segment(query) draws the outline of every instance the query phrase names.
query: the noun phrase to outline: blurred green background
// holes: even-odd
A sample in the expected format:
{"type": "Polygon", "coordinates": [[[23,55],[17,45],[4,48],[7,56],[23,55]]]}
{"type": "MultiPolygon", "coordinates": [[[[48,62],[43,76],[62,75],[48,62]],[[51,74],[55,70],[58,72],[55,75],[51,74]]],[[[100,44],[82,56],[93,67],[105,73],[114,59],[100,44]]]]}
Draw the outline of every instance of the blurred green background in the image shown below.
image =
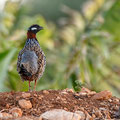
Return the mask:
{"type": "MultiPolygon", "coordinates": [[[[28,91],[28,82],[23,82],[21,81],[16,69],[17,57],[19,52],[23,47],[26,40],[26,36],[27,28],[31,25],[36,23],[44,27],[44,31],[40,31],[37,35],[40,44],[46,56],[47,63],[45,72],[42,78],[38,81],[37,86],[37,90],[48,89],[57,89],[72,88],[76,91],[80,90],[82,85],[92,90],[99,91],[104,90],[108,90],[112,91],[113,95],[120,96],[120,0],[51,0],[53,1],[47,0],[0,0],[0,40],[0,92],[13,90],[16,91],[28,91]]],[[[34,85],[34,83],[31,84],[34,85]]]]}

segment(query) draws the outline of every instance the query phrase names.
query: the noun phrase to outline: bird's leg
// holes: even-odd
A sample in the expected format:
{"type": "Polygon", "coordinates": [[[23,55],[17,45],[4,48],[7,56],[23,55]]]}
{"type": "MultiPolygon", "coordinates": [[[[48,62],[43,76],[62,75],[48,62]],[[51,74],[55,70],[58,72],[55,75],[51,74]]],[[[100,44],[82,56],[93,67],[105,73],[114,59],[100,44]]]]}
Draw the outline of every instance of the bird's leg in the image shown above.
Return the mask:
{"type": "Polygon", "coordinates": [[[35,80],[34,89],[35,92],[37,80],[35,80]]]}
{"type": "Polygon", "coordinates": [[[29,93],[31,91],[31,87],[30,82],[32,81],[29,81],[29,93]]]}

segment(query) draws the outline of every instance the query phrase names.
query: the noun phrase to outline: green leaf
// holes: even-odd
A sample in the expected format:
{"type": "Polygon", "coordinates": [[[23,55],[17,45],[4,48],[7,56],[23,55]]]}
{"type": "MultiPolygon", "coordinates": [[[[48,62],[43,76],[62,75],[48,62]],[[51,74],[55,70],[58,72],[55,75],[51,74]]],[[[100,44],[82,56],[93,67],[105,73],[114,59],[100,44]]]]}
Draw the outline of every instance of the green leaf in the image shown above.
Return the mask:
{"type": "Polygon", "coordinates": [[[9,50],[4,51],[6,52],[0,53],[0,61],[1,59],[0,64],[0,91],[5,91],[4,83],[8,70],[11,60],[13,57],[16,51],[16,48],[14,48],[10,50],[8,51],[9,50]]]}

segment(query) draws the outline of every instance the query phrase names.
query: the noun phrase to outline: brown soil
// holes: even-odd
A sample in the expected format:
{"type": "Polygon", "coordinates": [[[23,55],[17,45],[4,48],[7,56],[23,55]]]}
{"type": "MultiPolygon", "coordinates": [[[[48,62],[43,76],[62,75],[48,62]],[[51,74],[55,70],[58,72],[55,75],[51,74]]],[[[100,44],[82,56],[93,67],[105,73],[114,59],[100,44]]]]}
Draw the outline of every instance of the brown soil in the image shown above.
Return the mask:
{"type": "MultiPolygon", "coordinates": [[[[31,109],[27,109],[21,108],[21,109],[23,112],[23,116],[33,116],[37,117],[39,116],[46,111],[53,109],[65,109],[63,110],[74,112],[79,110],[84,111],[84,110],[88,112],[90,114],[88,115],[95,116],[92,114],[96,113],[94,111],[101,109],[101,115],[98,115],[98,120],[101,119],[105,119],[106,115],[109,115],[110,118],[115,118],[118,111],[120,105],[119,100],[120,102],[120,99],[115,97],[112,97],[106,100],[100,100],[92,99],[93,95],[83,94],[84,95],[71,91],[73,90],[44,90],[44,91],[26,92],[31,94],[30,95],[30,96],[23,99],[29,100],[32,104],[32,108],[31,109]],[[104,110],[106,110],[106,114],[105,112],[104,110]],[[103,108],[103,113],[102,111],[103,108]]],[[[0,93],[0,112],[5,112],[9,113],[9,110],[15,107],[20,107],[18,103],[19,100],[24,98],[22,97],[23,92],[6,92],[4,93],[0,93]]]]}

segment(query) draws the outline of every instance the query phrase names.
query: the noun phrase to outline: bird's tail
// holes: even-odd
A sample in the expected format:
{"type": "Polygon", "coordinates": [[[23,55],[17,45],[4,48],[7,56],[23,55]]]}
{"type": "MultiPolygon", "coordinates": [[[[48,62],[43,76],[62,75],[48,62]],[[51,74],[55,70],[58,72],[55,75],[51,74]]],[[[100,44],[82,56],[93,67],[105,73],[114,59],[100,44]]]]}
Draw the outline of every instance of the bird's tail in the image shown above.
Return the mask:
{"type": "Polygon", "coordinates": [[[23,65],[23,63],[20,68],[20,70],[19,74],[26,76],[30,76],[28,77],[32,76],[30,72],[27,71],[23,65]]]}

